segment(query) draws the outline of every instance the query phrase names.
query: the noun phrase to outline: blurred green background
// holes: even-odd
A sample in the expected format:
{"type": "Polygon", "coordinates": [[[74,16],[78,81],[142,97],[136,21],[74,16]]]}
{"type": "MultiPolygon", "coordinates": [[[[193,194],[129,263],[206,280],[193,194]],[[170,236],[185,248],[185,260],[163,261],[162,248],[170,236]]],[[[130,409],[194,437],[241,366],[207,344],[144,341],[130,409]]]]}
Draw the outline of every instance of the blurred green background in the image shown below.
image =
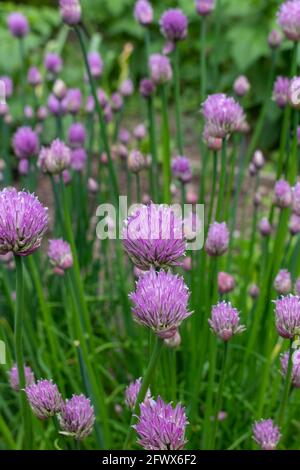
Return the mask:
{"type": "MultiPolygon", "coordinates": [[[[208,20],[207,58],[210,65],[217,57],[219,64],[219,81],[217,90],[212,85],[209,74],[208,81],[212,91],[231,91],[233,80],[241,73],[246,74],[252,85],[251,92],[244,102],[250,122],[254,121],[264,96],[267,75],[270,64],[270,51],[267,44],[268,33],[276,24],[276,11],[281,0],[222,0],[221,19],[221,40],[217,47],[214,41],[216,27],[213,15],[208,20]]],[[[10,37],[6,24],[7,13],[16,10],[22,11],[28,17],[31,27],[31,34],[26,40],[28,66],[32,63],[41,67],[45,51],[50,50],[57,51],[63,55],[65,64],[63,76],[69,86],[77,85],[82,82],[83,70],[80,53],[76,40],[68,28],[61,25],[56,0],[24,0],[20,2],[1,1],[0,6],[0,74],[9,73],[17,80],[19,65],[19,54],[17,42],[10,37]]],[[[136,83],[143,74],[143,56],[144,50],[142,29],[133,18],[134,0],[81,0],[83,12],[83,19],[90,36],[92,47],[99,49],[105,62],[105,72],[102,86],[109,88],[117,87],[120,76],[120,56],[125,43],[132,43],[134,51],[130,59],[131,76],[136,83]]],[[[194,0],[161,1],[152,0],[155,13],[155,21],[151,28],[152,32],[152,51],[160,51],[163,43],[157,24],[162,11],[169,7],[181,7],[189,19],[189,38],[180,45],[182,62],[181,72],[184,98],[183,106],[186,113],[193,112],[201,106],[198,100],[199,80],[200,20],[195,11],[194,0]]],[[[284,74],[288,69],[290,44],[286,42],[283,46],[277,64],[278,74],[284,74]]],[[[275,105],[271,105],[269,111],[269,119],[267,124],[274,128],[280,114],[275,105]]],[[[266,147],[272,146],[277,136],[270,132],[265,132],[262,145],[266,147]]]]}

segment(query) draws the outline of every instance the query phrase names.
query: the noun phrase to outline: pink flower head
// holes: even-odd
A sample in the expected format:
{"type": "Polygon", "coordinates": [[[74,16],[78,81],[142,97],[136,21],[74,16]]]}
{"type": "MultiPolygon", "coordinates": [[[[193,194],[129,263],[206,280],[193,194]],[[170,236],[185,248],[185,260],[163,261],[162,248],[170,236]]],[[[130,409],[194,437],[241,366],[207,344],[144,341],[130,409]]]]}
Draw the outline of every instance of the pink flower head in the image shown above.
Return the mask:
{"type": "Polygon", "coordinates": [[[276,327],[279,334],[281,337],[289,339],[293,339],[295,335],[300,335],[300,298],[296,296],[290,294],[275,301],[275,317],[276,327]]]}
{"type": "Polygon", "coordinates": [[[210,226],[208,232],[207,239],[205,245],[205,249],[207,253],[211,256],[221,256],[227,251],[229,242],[229,231],[227,226],[225,222],[219,223],[214,221],[210,226]]]}
{"type": "Polygon", "coordinates": [[[54,271],[56,274],[63,275],[66,270],[70,269],[73,265],[73,258],[70,246],[67,242],[61,239],[53,239],[49,241],[48,256],[51,264],[54,268],[54,271]]]}
{"type": "Polygon", "coordinates": [[[277,14],[277,19],[278,23],[281,27],[287,39],[294,41],[299,41],[300,37],[300,0],[288,0],[281,5],[277,14]]]}
{"type": "Polygon", "coordinates": [[[212,307],[211,319],[208,320],[211,329],[218,337],[224,341],[228,341],[232,336],[236,334],[240,334],[245,331],[246,327],[240,324],[240,319],[239,314],[236,308],[232,307],[230,302],[227,303],[223,301],[212,307]]]}
{"type": "Polygon", "coordinates": [[[207,127],[207,131],[210,136],[223,139],[230,134],[240,129],[245,119],[244,113],[242,107],[232,97],[228,97],[224,94],[221,93],[217,94],[209,95],[202,107],[202,112],[205,120],[205,124],[207,127]]]}
{"type": "Polygon", "coordinates": [[[278,426],[275,425],[272,419],[265,419],[267,420],[256,421],[252,427],[253,435],[254,439],[260,447],[264,450],[274,450],[276,447],[280,439],[280,434],[278,426]]]}

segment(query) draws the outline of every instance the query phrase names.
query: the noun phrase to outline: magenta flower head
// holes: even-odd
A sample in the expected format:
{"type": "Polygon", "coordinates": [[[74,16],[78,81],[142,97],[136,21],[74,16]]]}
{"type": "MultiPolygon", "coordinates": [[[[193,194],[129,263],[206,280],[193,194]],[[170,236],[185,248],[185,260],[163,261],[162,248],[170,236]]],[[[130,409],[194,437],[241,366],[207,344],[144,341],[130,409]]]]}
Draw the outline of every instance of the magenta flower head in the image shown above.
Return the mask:
{"type": "Polygon", "coordinates": [[[256,442],[261,448],[263,450],[275,450],[276,447],[281,437],[278,426],[274,424],[273,419],[265,419],[267,420],[256,421],[252,428],[253,434],[253,438],[256,442]]]}
{"type": "Polygon", "coordinates": [[[286,295],[290,293],[292,289],[292,282],[291,275],[288,270],[284,269],[283,269],[278,272],[278,273],[274,281],[274,287],[277,293],[281,295],[286,295]]]}
{"type": "Polygon", "coordinates": [[[63,107],[61,102],[54,94],[50,94],[48,98],[48,102],[47,103],[50,113],[56,116],[60,116],[64,114],[65,113],[65,109],[63,107]]]}
{"type": "Polygon", "coordinates": [[[151,204],[139,206],[133,214],[129,216],[125,223],[123,230],[123,244],[125,249],[135,266],[143,270],[147,270],[152,266],[155,268],[165,268],[171,266],[178,265],[180,259],[184,256],[186,249],[186,242],[183,229],[183,221],[177,215],[172,207],[150,203],[151,204]]]}
{"type": "Polygon", "coordinates": [[[192,179],[192,172],[190,162],[188,158],[184,156],[178,156],[172,160],[172,170],[173,176],[179,180],[184,184],[190,182],[192,179]]]}
{"type": "Polygon", "coordinates": [[[103,72],[103,61],[100,54],[96,51],[95,51],[88,53],[88,61],[91,73],[94,78],[100,78],[103,72]]]}
{"type": "Polygon", "coordinates": [[[43,147],[40,152],[38,160],[38,166],[43,172],[51,174],[59,174],[70,166],[71,160],[71,152],[69,148],[59,139],[55,139],[52,143],[49,148],[43,147]]]}
{"type": "Polygon", "coordinates": [[[39,142],[37,134],[29,127],[20,127],[14,135],[13,140],[13,147],[15,155],[20,159],[29,158],[37,154],[39,150],[39,142]]]}
{"type": "Polygon", "coordinates": [[[63,21],[67,24],[71,26],[76,25],[81,22],[81,8],[80,1],[78,0],[59,0],[60,12],[61,17],[63,21]]]}
{"type": "Polygon", "coordinates": [[[292,194],[292,190],[290,184],[286,181],[282,179],[278,181],[277,181],[275,185],[274,194],[274,201],[275,205],[282,209],[285,208],[289,207],[292,203],[293,196],[292,194]]]}
{"type": "Polygon", "coordinates": [[[79,111],[81,107],[82,101],[82,97],[80,89],[75,88],[73,89],[69,89],[68,91],[65,99],[66,103],[66,107],[68,111],[72,114],[77,114],[79,111]]]}
{"type": "Polygon", "coordinates": [[[209,95],[202,107],[202,111],[209,135],[215,137],[223,139],[230,134],[240,129],[245,119],[242,107],[232,97],[228,97],[224,94],[221,93],[217,94],[209,95]]]}
{"type": "Polygon", "coordinates": [[[295,335],[300,335],[300,298],[296,296],[290,294],[275,301],[275,317],[276,327],[278,332],[281,337],[288,339],[293,339],[295,335]]]}
{"type": "Polygon", "coordinates": [[[146,163],[145,156],[138,150],[132,150],[129,155],[128,158],[127,162],[128,168],[131,172],[135,173],[139,173],[140,171],[146,167],[146,163]]]}
{"type": "Polygon", "coordinates": [[[139,88],[139,91],[142,97],[146,99],[150,97],[154,94],[155,90],[155,84],[150,79],[146,78],[145,78],[141,80],[139,88]]]}
{"type": "Polygon", "coordinates": [[[268,44],[271,49],[276,49],[281,45],[282,41],[282,35],[278,30],[274,29],[269,33],[268,40],[268,44]]]}
{"type": "Polygon", "coordinates": [[[172,79],[172,70],[169,58],[161,54],[152,54],[149,59],[149,67],[151,79],[153,83],[157,85],[161,85],[168,82],[172,79]]]}
{"type": "Polygon", "coordinates": [[[300,78],[299,76],[295,76],[290,80],[289,91],[288,100],[289,98],[289,104],[295,109],[299,110],[300,108],[300,78]]]}
{"type": "Polygon", "coordinates": [[[64,272],[69,269],[73,266],[73,259],[71,249],[69,243],[61,239],[53,239],[49,241],[48,256],[51,264],[54,268],[54,272],[59,275],[64,275],[64,272]]]}
{"type": "Polygon", "coordinates": [[[215,6],[215,0],[196,0],[195,2],[196,6],[196,10],[199,15],[202,16],[206,16],[208,15],[214,10],[215,6]]]}
{"type": "Polygon", "coordinates": [[[47,118],[48,114],[48,110],[47,107],[44,106],[40,106],[37,111],[37,116],[39,121],[43,121],[47,118]]]}
{"type": "Polygon", "coordinates": [[[19,174],[24,176],[29,174],[30,168],[30,160],[25,158],[21,159],[20,158],[18,165],[18,172],[19,174]]]}
{"type": "Polygon", "coordinates": [[[95,420],[95,416],[93,407],[91,404],[90,400],[81,394],[82,395],[73,395],[71,399],[65,401],[58,417],[60,426],[62,430],[61,433],[68,436],[73,437],[77,440],[81,441],[90,435],[93,430],[95,420]]]}
{"type": "Polygon", "coordinates": [[[74,148],[81,147],[84,145],[86,137],[86,133],[84,125],[80,123],[72,123],[68,130],[68,142],[70,146],[70,147],[74,148]]]}
{"type": "MultiPolygon", "coordinates": [[[[128,408],[133,411],[135,407],[136,401],[137,398],[140,391],[142,382],[142,378],[140,378],[132,382],[126,387],[125,394],[125,403],[128,408]]],[[[146,395],[144,402],[150,399],[151,398],[151,394],[150,389],[148,389],[146,395]]]]}
{"type": "MultiPolygon", "coordinates": [[[[17,366],[16,364],[10,369],[9,374],[9,379],[10,385],[12,389],[18,392],[20,390],[19,385],[19,375],[17,366]]],[[[27,366],[24,366],[25,382],[26,386],[28,386],[32,385],[35,381],[34,373],[33,372],[31,368],[27,366]]]]}
{"type": "Polygon", "coordinates": [[[0,79],[0,81],[4,83],[5,93],[5,97],[6,99],[11,97],[13,93],[13,83],[12,79],[8,76],[1,76],[0,79]]]}
{"type": "Polygon", "coordinates": [[[61,70],[63,65],[63,62],[60,56],[54,53],[49,52],[51,53],[47,53],[44,59],[44,66],[47,71],[48,72],[53,75],[57,75],[61,70]]]}
{"type": "Polygon", "coordinates": [[[246,326],[240,325],[240,319],[239,314],[236,308],[232,307],[231,303],[223,301],[212,307],[211,319],[207,320],[214,334],[216,334],[220,339],[224,341],[228,341],[232,336],[236,334],[240,334],[246,330],[246,326]]]}
{"type": "Polygon", "coordinates": [[[120,85],[119,90],[120,94],[124,97],[128,97],[132,95],[134,91],[134,88],[133,83],[131,79],[125,79],[120,85]]]}
{"type": "Polygon", "coordinates": [[[41,74],[38,68],[33,66],[34,67],[30,67],[27,77],[28,83],[33,86],[37,86],[41,84],[42,80],[41,74]]]}
{"type": "Polygon", "coordinates": [[[300,293],[300,278],[299,276],[296,280],[295,285],[295,291],[296,295],[298,295],[299,297],[300,293]]]}
{"type": "Polygon", "coordinates": [[[211,135],[210,134],[210,130],[209,126],[205,126],[204,128],[203,135],[203,140],[205,144],[210,150],[217,151],[221,150],[222,146],[222,139],[220,138],[215,137],[211,135]]]}
{"type": "Polygon", "coordinates": [[[170,9],[164,12],[160,19],[160,23],[159,21],[161,31],[165,38],[173,42],[184,39],[187,35],[188,22],[187,18],[180,9],[176,8],[177,9],[170,9]]]}
{"type": "Polygon", "coordinates": [[[250,85],[249,81],[246,76],[242,75],[235,80],[233,87],[234,91],[235,92],[237,96],[242,97],[246,95],[249,91],[251,86],[250,85]]]}
{"type": "Polygon", "coordinates": [[[252,162],[258,170],[262,169],[264,167],[265,163],[265,158],[261,150],[256,150],[253,155],[252,162]]]}
{"type": "Polygon", "coordinates": [[[4,254],[11,252],[18,256],[26,256],[34,252],[40,247],[43,236],[48,227],[48,209],[44,207],[34,195],[23,191],[19,192],[14,188],[5,188],[0,193],[0,254],[4,254]]]}
{"type": "Polygon", "coordinates": [[[147,0],[137,0],[135,4],[134,11],[134,16],[137,22],[144,26],[151,24],[153,20],[153,10],[151,5],[149,1],[147,0]]]}
{"type": "Polygon", "coordinates": [[[187,318],[192,314],[187,308],[189,296],[189,292],[182,277],[162,270],[157,272],[152,268],[137,280],[135,292],[130,294],[130,298],[133,304],[132,312],[136,321],[141,324],[151,329],[160,337],[164,339],[173,337],[182,321],[187,318]]]}
{"type": "Polygon", "coordinates": [[[219,293],[223,295],[229,293],[234,290],[235,286],[235,281],[233,277],[229,274],[225,272],[219,272],[218,275],[218,289],[219,293]]]}
{"type": "Polygon", "coordinates": [[[134,137],[138,140],[143,140],[146,136],[147,132],[146,128],[144,124],[139,124],[134,128],[133,133],[134,137]]]}
{"type": "Polygon", "coordinates": [[[205,245],[205,249],[209,256],[221,256],[227,251],[229,242],[229,231],[227,226],[225,222],[219,223],[214,221],[210,226],[208,232],[207,239],[205,245]]]}
{"type": "Polygon", "coordinates": [[[7,22],[10,32],[14,37],[21,38],[25,37],[29,32],[29,25],[27,19],[23,14],[16,12],[12,13],[8,16],[7,22]]]}
{"type": "Polygon", "coordinates": [[[71,151],[71,168],[76,171],[79,172],[83,171],[86,165],[87,158],[87,154],[85,149],[83,148],[77,148],[71,151]]]}
{"type": "Polygon", "coordinates": [[[256,299],[259,295],[260,291],[259,287],[255,284],[251,284],[249,287],[248,292],[250,296],[254,299],[256,299]]]}
{"type": "Polygon", "coordinates": [[[293,212],[299,216],[300,216],[300,183],[298,182],[293,188],[293,197],[292,208],[293,212]]]}
{"type": "Polygon", "coordinates": [[[271,234],[272,229],[271,225],[269,221],[266,217],[265,217],[260,220],[259,225],[258,227],[260,232],[262,236],[267,236],[271,234]]]}
{"type": "Polygon", "coordinates": [[[288,0],[280,6],[279,10],[277,13],[277,19],[278,23],[282,29],[287,39],[294,41],[299,41],[300,37],[300,0],[288,0]]]}
{"type": "Polygon", "coordinates": [[[113,110],[115,111],[119,111],[122,109],[123,105],[123,99],[122,95],[118,92],[114,93],[113,93],[111,97],[111,105],[113,110]]]}
{"type": "Polygon", "coordinates": [[[43,420],[55,415],[61,411],[63,403],[63,400],[61,395],[56,384],[51,381],[47,380],[40,380],[36,383],[25,387],[25,392],[30,405],[33,412],[39,419],[43,420]]]}
{"type": "MultiPolygon", "coordinates": [[[[300,388],[300,353],[298,349],[293,355],[292,358],[293,363],[292,368],[292,385],[296,388],[300,388]]],[[[283,376],[286,377],[288,368],[289,357],[289,353],[288,351],[281,355],[281,371],[283,376]]]]}
{"type": "Polygon", "coordinates": [[[290,82],[289,78],[281,76],[278,76],[274,84],[273,91],[273,99],[280,108],[284,108],[287,105],[289,97],[290,82]]]}
{"type": "Polygon", "coordinates": [[[187,442],[185,436],[185,431],[188,423],[184,408],[179,403],[173,408],[171,403],[167,405],[159,396],[156,401],[152,399],[145,403],[140,404],[140,415],[137,423],[134,427],[139,437],[138,442],[145,450],[182,450],[187,442]]]}

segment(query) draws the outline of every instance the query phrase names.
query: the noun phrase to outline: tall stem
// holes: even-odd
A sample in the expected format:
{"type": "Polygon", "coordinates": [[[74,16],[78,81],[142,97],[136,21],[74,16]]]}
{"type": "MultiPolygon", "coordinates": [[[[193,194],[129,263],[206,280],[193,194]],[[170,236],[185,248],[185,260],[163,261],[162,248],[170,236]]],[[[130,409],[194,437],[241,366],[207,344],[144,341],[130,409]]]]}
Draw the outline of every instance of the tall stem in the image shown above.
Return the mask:
{"type": "Polygon", "coordinates": [[[170,190],[171,180],[171,166],[170,143],[170,134],[168,116],[168,106],[167,101],[166,86],[162,84],[161,89],[162,111],[162,131],[163,161],[163,199],[165,204],[170,204],[171,200],[170,190]]]}
{"type": "Polygon", "coordinates": [[[130,424],[124,445],[124,450],[128,450],[130,446],[131,441],[134,431],[133,426],[136,418],[139,414],[139,406],[143,401],[145,397],[150,384],[160,355],[163,344],[163,340],[156,336],[156,341],[154,345],[152,353],[149,364],[143,379],[139,394],[138,394],[132,416],[130,424]]]}
{"type": "Polygon", "coordinates": [[[15,345],[15,353],[19,379],[19,390],[21,402],[21,409],[24,431],[24,443],[25,449],[30,449],[32,436],[31,433],[31,425],[29,412],[24,389],[26,385],[25,378],[23,350],[23,320],[24,298],[23,262],[22,257],[18,256],[15,256],[16,272],[16,301],[15,324],[15,331],[14,335],[15,345]]]}
{"type": "Polygon", "coordinates": [[[19,41],[20,60],[21,66],[21,70],[20,87],[21,91],[20,93],[22,109],[22,117],[24,112],[25,106],[25,59],[24,40],[23,38],[20,38],[19,41]]]}
{"type": "Polygon", "coordinates": [[[223,392],[226,373],[227,352],[228,350],[228,342],[225,341],[223,347],[224,347],[223,351],[223,355],[221,369],[221,374],[219,383],[218,392],[216,403],[216,407],[214,417],[214,424],[212,434],[212,440],[211,449],[215,448],[216,437],[218,428],[219,421],[218,416],[222,406],[223,392]]]}
{"type": "Polygon", "coordinates": [[[157,152],[156,131],[155,118],[153,97],[151,95],[147,100],[148,115],[149,129],[150,147],[151,151],[151,167],[150,171],[151,191],[154,202],[158,202],[158,186],[159,188],[158,173],[157,152]]]}
{"type": "Polygon", "coordinates": [[[222,214],[222,206],[224,203],[225,186],[226,178],[226,157],[227,145],[226,138],[223,139],[222,148],[221,170],[221,172],[219,190],[217,205],[216,214],[216,221],[220,222],[220,218],[222,214]]]}
{"type": "Polygon", "coordinates": [[[205,57],[206,51],[206,20],[205,16],[202,16],[201,19],[200,41],[200,70],[201,74],[200,91],[200,100],[201,104],[204,101],[206,93],[206,86],[207,88],[206,79],[206,55],[205,57]]]}
{"type": "Polygon", "coordinates": [[[174,66],[174,77],[175,99],[175,107],[177,138],[177,144],[179,155],[183,155],[184,151],[183,150],[183,139],[182,126],[181,113],[180,90],[180,84],[179,61],[179,53],[178,44],[175,44],[174,55],[174,62],[173,60],[174,66]]]}
{"type": "Polygon", "coordinates": [[[281,426],[282,425],[284,420],[286,407],[288,402],[290,387],[291,387],[292,377],[293,362],[292,360],[293,350],[292,345],[293,347],[293,339],[290,340],[289,354],[288,365],[285,380],[285,384],[284,386],[282,398],[280,406],[279,411],[278,425],[281,426]]]}

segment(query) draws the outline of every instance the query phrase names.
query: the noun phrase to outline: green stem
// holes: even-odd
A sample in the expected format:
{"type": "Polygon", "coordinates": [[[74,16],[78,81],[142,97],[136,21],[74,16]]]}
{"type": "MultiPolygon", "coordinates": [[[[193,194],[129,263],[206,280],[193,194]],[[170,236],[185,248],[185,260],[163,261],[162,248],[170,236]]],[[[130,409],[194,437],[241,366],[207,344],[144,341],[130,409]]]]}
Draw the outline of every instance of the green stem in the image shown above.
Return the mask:
{"type": "Polygon", "coordinates": [[[153,98],[151,95],[147,100],[148,116],[150,145],[152,162],[151,160],[151,171],[150,175],[151,189],[152,196],[154,202],[158,202],[158,188],[159,184],[158,177],[158,167],[156,135],[155,115],[154,110],[154,103],[153,98]]]}
{"type": "Polygon", "coordinates": [[[170,134],[168,116],[168,108],[167,99],[166,86],[162,84],[161,89],[162,111],[162,136],[163,158],[163,200],[165,204],[170,204],[171,200],[170,188],[171,182],[171,164],[170,141],[170,134]]]}
{"type": "Polygon", "coordinates": [[[16,270],[16,301],[15,324],[15,353],[19,379],[19,390],[21,402],[21,410],[23,423],[24,439],[24,445],[25,449],[30,449],[31,447],[32,434],[30,417],[24,389],[26,385],[25,378],[23,350],[23,320],[24,298],[24,290],[23,267],[23,259],[19,256],[15,256],[16,270]]]}
{"type": "Polygon", "coordinates": [[[21,38],[19,40],[20,61],[21,66],[20,83],[20,93],[22,109],[22,117],[24,112],[25,106],[25,59],[24,40],[25,39],[21,38]]]}
{"type": "Polygon", "coordinates": [[[298,114],[298,110],[294,109],[293,126],[293,133],[292,146],[290,154],[290,160],[288,163],[288,170],[287,168],[288,179],[289,183],[293,185],[296,183],[297,172],[298,166],[298,139],[297,135],[298,125],[298,120],[299,116],[298,114]]]}
{"type": "Polygon", "coordinates": [[[216,407],[214,417],[214,422],[212,434],[212,440],[211,449],[213,450],[215,449],[215,445],[218,427],[219,421],[218,416],[222,406],[223,392],[225,380],[226,372],[227,353],[228,351],[228,342],[224,341],[223,359],[222,357],[221,373],[218,390],[218,393],[216,403],[216,407]]]}
{"type": "Polygon", "coordinates": [[[279,410],[279,413],[278,424],[280,428],[283,424],[285,416],[285,411],[288,403],[289,393],[291,387],[292,379],[292,375],[293,363],[292,359],[293,353],[293,339],[290,340],[289,354],[288,365],[285,379],[285,383],[283,391],[283,393],[279,410]]]}
{"type": "Polygon", "coordinates": [[[175,99],[175,107],[176,125],[177,145],[179,154],[182,155],[184,154],[183,145],[183,137],[182,126],[181,113],[180,90],[180,84],[179,61],[179,51],[178,44],[175,44],[174,55],[173,65],[174,71],[174,77],[175,99]]]}
{"type": "Polygon", "coordinates": [[[136,173],[136,186],[137,202],[140,203],[141,203],[141,187],[140,174],[138,173],[136,173]]]}
{"type": "Polygon", "coordinates": [[[206,79],[206,55],[205,57],[206,51],[206,17],[202,15],[201,20],[200,42],[200,78],[201,76],[200,85],[200,102],[201,104],[204,100],[206,95],[206,86],[207,88],[206,79]]]}
{"type": "Polygon", "coordinates": [[[210,199],[209,209],[207,222],[207,226],[208,228],[212,220],[213,209],[214,205],[214,199],[216,191],[217,175],[218,154],[215,150],[213,153],[213,177],[211,194],[210,199]]]}
{"type": "Polygon", "coordinates": [[[130,424],[124,445],[124,450],[129,450],[134,430],[132,426],[134,425],[136,418],[139,414],[139,406],[141,402],[143,402],[152,379],[154,372],[156,368],[163,344],[163,340],[156,336],[156,341],[154,345],[151,358],[147,369],[143,379],[141,387],[139,393],[137,397],[130,424]]]}
{"type": "Polygon", "coordinates": [[[220,222],[220,218],[222,214],[222,206],[224,203],[225,186],[226,178],[226,161],[227,145],[226,138],[224,138],[222,144],[222,151],[221,168],[221,172],[219,190],[217,205],[216,214],[216,221],[220,222]]]}

